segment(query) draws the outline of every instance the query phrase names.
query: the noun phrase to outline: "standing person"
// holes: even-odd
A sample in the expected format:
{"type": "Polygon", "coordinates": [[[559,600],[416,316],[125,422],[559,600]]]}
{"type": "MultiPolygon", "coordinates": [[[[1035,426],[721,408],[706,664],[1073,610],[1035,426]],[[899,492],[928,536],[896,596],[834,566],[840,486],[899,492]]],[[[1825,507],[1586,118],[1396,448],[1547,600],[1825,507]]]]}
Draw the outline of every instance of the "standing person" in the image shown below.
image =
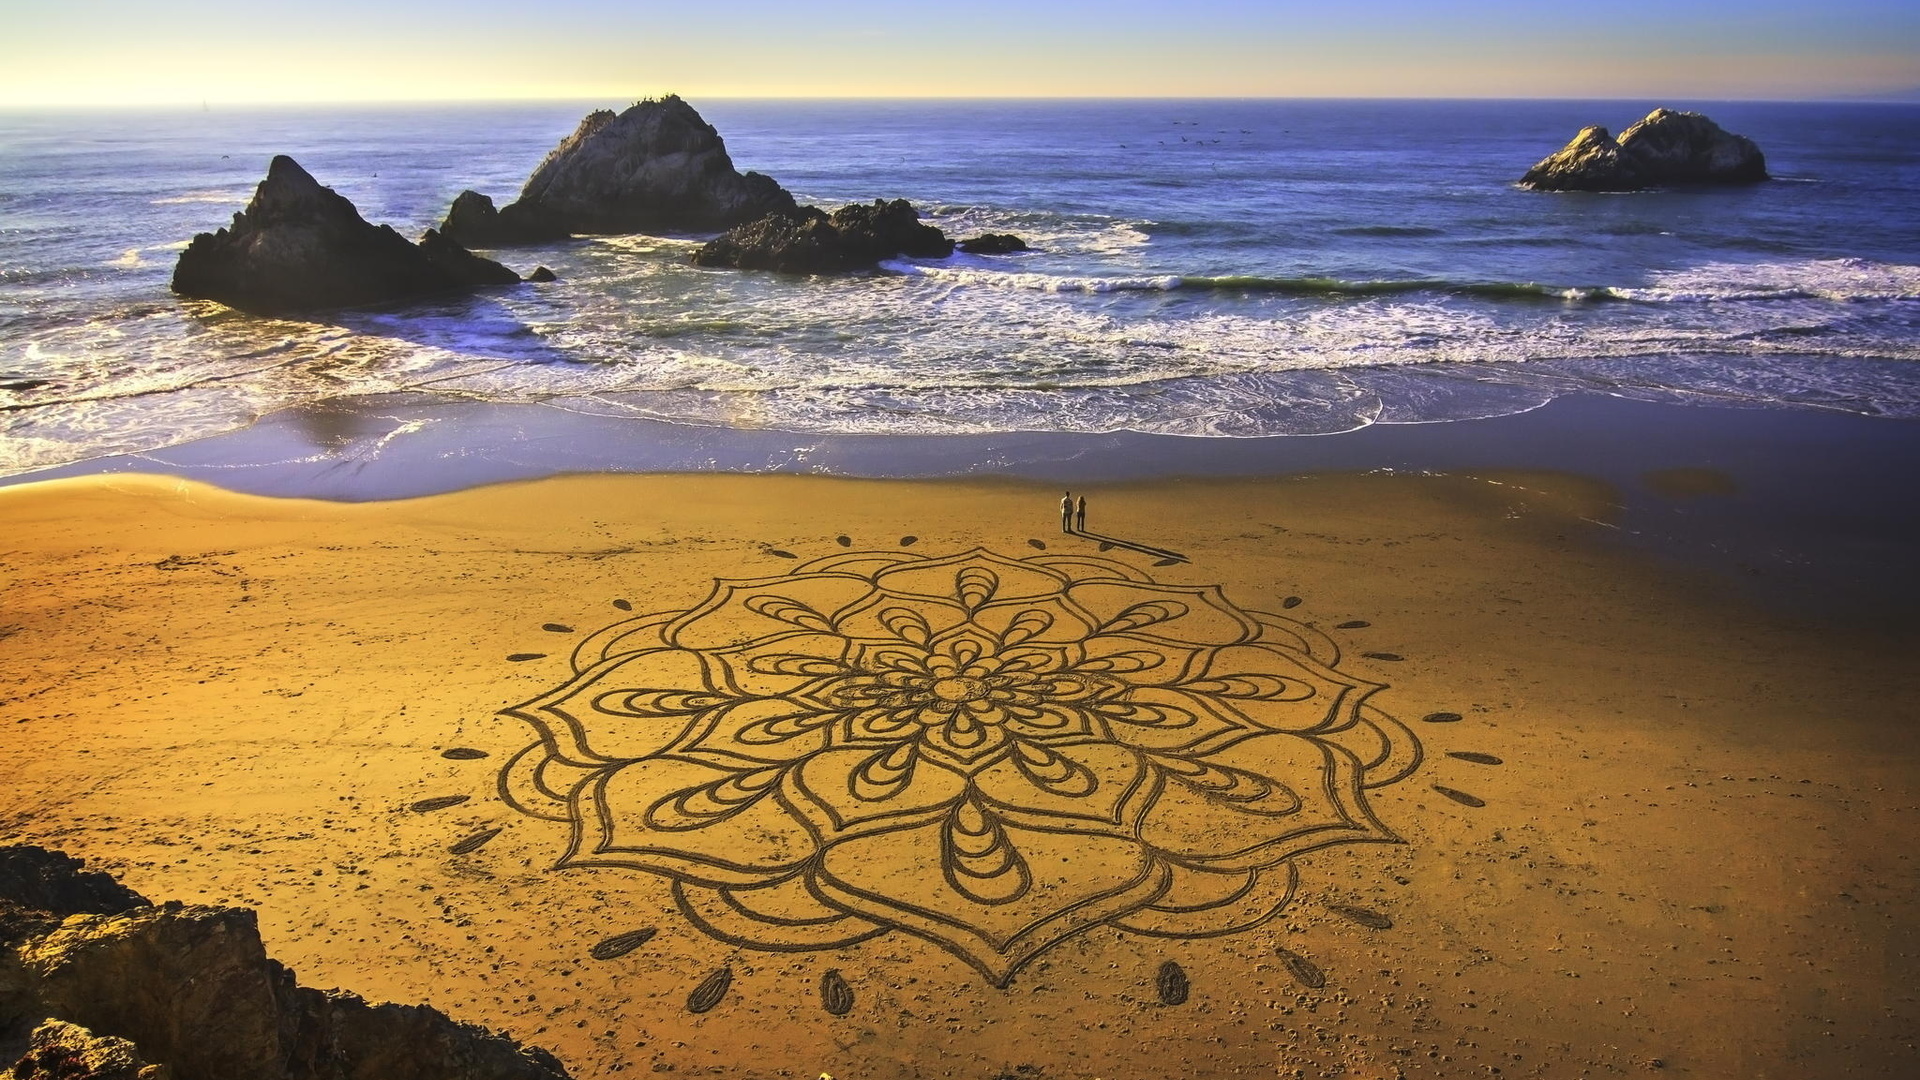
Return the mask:
{"type": "Polygon", "coordinates": [[[1064,493],[1060,504],[1062,533],[1069,533],[1073,532],[1073,513],[1074,507],[1072,493],[1069,491],[1064,493]]]}
{"type": "Polygon", "coordinates": [[[1078,497],[1075,509],[1075,532],[1085,532],[1087,506],[1085,496],[1078,497]]]}

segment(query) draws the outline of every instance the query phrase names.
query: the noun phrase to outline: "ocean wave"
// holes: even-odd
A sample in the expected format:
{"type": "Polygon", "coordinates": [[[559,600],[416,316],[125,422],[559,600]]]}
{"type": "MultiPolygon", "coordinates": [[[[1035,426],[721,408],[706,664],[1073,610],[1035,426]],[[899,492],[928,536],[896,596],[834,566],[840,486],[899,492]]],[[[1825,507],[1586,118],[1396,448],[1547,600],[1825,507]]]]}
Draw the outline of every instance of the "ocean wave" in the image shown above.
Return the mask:
{"type": "Polygon", "coordinates": [[[1421,293],[1442,293],[1500,299],[1602,300],[1616,298],[1613,290],[1526,283],[1425,280],[1344,280],[1326,277],[1269,277],[1254,275],[1198,275],[1082,276],[930,265],[899,260],[884,261],[881,267],[895,273],[963,284],[1059,293],[1105,293],[1139,291],[1205,290],[1304,296],[1353,297],[1421,293]]]}
{"type": "Polygon", "coordinates": [[[1614,287],[1607,291],[1624,299],[1660,302],[1687,302],[1741,300],[1816,299],[1841,302],[1920,299],[1920,266],[1888,263],[1856,258],[1750,263],[1716,263],[1654,273],[1646,287],[1614,287]]]}

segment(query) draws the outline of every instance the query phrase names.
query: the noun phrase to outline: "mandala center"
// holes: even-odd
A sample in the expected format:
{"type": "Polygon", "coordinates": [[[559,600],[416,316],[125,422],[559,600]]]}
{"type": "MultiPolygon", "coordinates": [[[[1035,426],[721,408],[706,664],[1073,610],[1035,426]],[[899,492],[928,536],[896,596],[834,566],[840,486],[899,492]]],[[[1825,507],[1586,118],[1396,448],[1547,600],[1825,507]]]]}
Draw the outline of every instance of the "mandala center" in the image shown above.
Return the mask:
{"type": "Polygon", "coordinates": [[[939,679],[932,683],[930,691],[938,700],[954,703],[962,703],[987,698],[989,687],[983,679],[965,676],[953,676],[939,679]]]}

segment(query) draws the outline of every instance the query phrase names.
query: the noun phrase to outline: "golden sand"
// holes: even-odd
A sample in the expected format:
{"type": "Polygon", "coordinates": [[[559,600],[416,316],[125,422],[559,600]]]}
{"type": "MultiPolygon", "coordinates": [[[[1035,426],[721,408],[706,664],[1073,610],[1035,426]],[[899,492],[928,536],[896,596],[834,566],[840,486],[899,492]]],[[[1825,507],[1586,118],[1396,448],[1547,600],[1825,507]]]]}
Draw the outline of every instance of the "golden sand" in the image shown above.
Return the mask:
{"type": "MultiPolygon", "coordinates": [[[[1910,646],[1830,626],[1793,626],[1672,569],[1645,564],[1604,543],[1609,493],[1561,476],[1351,476],[1104,486],[1089,490],[1092,531],[1187,559],[1061,536],[1052,488],[1012,482],[873,482],[794,477],[579,477],[367,506],[262,499],[156,478],[92,478],[0,490],[0,818],[10,839],[66,849],[154,898],[256,906],[270,952],[313,984],[431,1005],[550,1048],[583,1079],[629,1073],[834,1077],[1601,1076],[1660,1069],[1694,1077],[1912,1076],[1916,1060],[1916,682],[1910,646]],[[1037,741],[1023,770],[1041,794],[1022,812],[957,808],[973,764],[919,765],[909,784],[927,821],[860,849],[833,873],[763,874],[782,850],[805,857],[829,808],[869,807],[826,751],[778,781],[749,770],[676,811],[649,807],[709,774],[661,753],[567,802],[582,754],[642,737],[594,709],[695,710],[713,703],[597,698],[600,688],[714,694],[688,653],[669,660],[603,628],[702,605],[720,579],[799,579],[735,596],[847,596],[818,567],[936,564],[974,550],[973,589],[1064,573],[1084,596],[1178,628],[1204,615],[1286,645],[1237,657],[1302,679],[1248,708],[1368,708],[1341,749],[1264,763],[1244,746],[1181,758],[1286,780],[1311,813],[1346,820],[1324,846],[1288,840],[1239,859],[1260,890],[1298,881],[1277,918],[1235,931],[1234,900],[1171,913],[1087,884],[1125,876],[1132,850],[1105,824],[1034,825],[1090,800],[1073,763],[1161,800],[1149,821],[1217,873],[1243,835],[1264,835],[1229,770],[1210,796],[1179,777],[1155,782],[1095,739],[1037,741]],[[606,836],[603,811],[626,839],[647,815],[740,851],[740,889],[715,887],[712,868],[643,873],[632,853],[557,869],[579,826],[585,863],[606,836]],[[586,750],[547,747],[512,764],[540,729],[500,711],[545,698],[551,728],[592,712],[586,750]],[[601,656],[629,656],[597,685],[560,691],[601,656]],[[1373,731],[1398,744],[1365,775],[1354,772],[1373,731]],[[818,789],[804,814],[754,790],[818,789]],[[876,937],[816,950],[806,942],[866,928],[876,937]],[[1049,920],[1052,928],[1009,947],[1010,929],[1049,920]],[[941,881],[931,851],[973,872],[941,881]]],[[[988,694],[986,678],[940,671],[893,692],[926,739],[959,737],[933,722],[988,694]]],[[[943,611],[1017,633],[989,598],[897,601],[940,630],[943,611]]],[[[803,610],[750,607],[820,649],[803,610]]],[[[1035,692],[1112,696],[1105,675],[1035,692]]]]}

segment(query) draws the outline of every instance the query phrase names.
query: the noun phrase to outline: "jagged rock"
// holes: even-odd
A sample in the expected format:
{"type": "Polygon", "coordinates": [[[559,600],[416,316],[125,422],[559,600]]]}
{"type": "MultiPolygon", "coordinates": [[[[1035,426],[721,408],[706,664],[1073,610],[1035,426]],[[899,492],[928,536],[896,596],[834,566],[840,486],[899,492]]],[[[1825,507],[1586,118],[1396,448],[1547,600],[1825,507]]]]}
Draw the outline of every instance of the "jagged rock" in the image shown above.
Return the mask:
{"type": "Polygon", "coordinates": [[[881,260],[897,256],[940,258],[951,254],[954,244],[938,229],[920,222],[917,210],[905,200],[876,200],[870,204],[850,204],[829,214],[810,207],[788,214],[773,214],[732,230],[697,250],[692,259],[697,265],[769,270],[790,273],[833,273],[874,268],[881,260]]]}
{"type": "Polygon", "coordinates": [[[276,155],[246,210],[235,215],[231,228],[195,236],[177,262],[171,288],[181,295],[216,300],[242,310],[271,314],[382,303],[436,293],[519,282],[519,275],[499,264],[472,254],[453,241],[430,231],[418,247],[387,226],[373,226],[364,220],[350,201],[320,184],[290,157],[276,155]]]}
{"type": "Polygon", "coordinates": [[[113,914],[151,905],[148,900],[105,873],[85,870],[82,862],[65,854],[29,845],[0,846],[0,899],[27,908],[62,916],[77,914],[113,914]]]}
{"type": "Polygon", "coordinates": [[[990,233],[958,241],[956,247],[961,251],[972,254],[991,255],[1007,254],[1032,250],[1021,238],[1012,234],[997,234],[990,233]]]}
{"type": "Polygon", "coordinates": [[[28,1049],[7,1073],[11,1080],[171,1080],[171,1071],[164,1066],[147,1064],[132,1043],[120,1038],[97,1035],[82,1026],[49,1019],[33,1031],[28,1049]]]}
{"type": "Polygon", "coordinates": [[[539,212],[518,203],[511,204],[503,211],[497,210],[491,198],[471,190],[464,190],[456,197],[440,229],[443,234],[460,243],[484,247],[537,243],[566,239],[570,235],[566,228],[545,219],[539,212]]]}
{"type": "Polygon", "coordinates": [[[1657,109],[1613,140],[1605,127],[1585,127],[1566,146],[1531,168],[1519,183],[1535,190],[1632,191],[1654,186],[1753,183],[1769,179],[1762,152],[1751,139],[1726,132],[1703,114],[1662,109],[1657,109]]]}
{"type": "Polygon", "coordinates": [[[529,274],[526,280],[530,282],[543,283],[555,281],[558,276],[551,270],[542,264],[529,274]]]}
{"type": "MultiPolygon", "coordinates": [[[[49,1017],[84,1026],[95,1034],[129,1041],[141,1059],[165,1065],[183,1080],[565,1080],[565,1068],[549,1054],[482,1028],[454,1021],[431,1007],[368,1003],[351,994],[300,987],[291,972],[267,957],[251,910],[165,903],[106,914],[67,915],[0,901],[0,1040],[12,1038],[49,1017]]],[[[0,895],[13,895],[20,887],[0,881],[0,895]]],[[[28,859],[28,866],[49,865],[45,859],[28,859]]]]}
{"type": "Polygon", "coordinates": [[[725,229],[775,213],[798,212],[792,196],[767,175],[737,172],[718,132],[681,98],[671,95],[659,100],[645,100],[618,114],[608,110],[594,111],[546,157],[527,182],[518,200],[495,213],[485,196],[463,192],[442,229],[463,242],[485,246],[548,239],[572,233],[703,232],[725,229]]]}

